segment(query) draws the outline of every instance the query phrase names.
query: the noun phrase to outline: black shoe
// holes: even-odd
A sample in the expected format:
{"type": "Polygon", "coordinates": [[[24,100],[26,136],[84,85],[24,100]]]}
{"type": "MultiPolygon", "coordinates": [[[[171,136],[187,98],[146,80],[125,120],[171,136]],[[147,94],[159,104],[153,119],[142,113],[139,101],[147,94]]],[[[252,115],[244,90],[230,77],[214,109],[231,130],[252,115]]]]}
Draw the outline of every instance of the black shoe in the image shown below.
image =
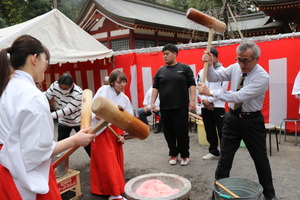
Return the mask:
{"type": "Polygon", "coordinates": [[[269,199],[265,198],[267,200],[279,200],[275,197],[269,199]]]}
{"type": "Polygon", "coordinates": [[[162,131],[158,129],[156,129],[155,128],[154,133],[160,133],[162,131]]]}

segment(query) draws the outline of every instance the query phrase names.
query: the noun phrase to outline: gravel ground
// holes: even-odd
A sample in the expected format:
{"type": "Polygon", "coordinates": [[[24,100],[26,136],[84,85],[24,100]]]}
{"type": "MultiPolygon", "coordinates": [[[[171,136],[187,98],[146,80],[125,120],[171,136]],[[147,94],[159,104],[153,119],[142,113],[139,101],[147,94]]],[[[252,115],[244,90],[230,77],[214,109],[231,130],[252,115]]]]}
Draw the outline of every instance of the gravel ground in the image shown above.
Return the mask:
{"type": "MultiPolygon", "coordinates": [[[[181,166],[178,164],[174,166],[170,166],[167,161],[168,159],[168,150],[166,142],[162,133],[156,134],[151,132],[149,137],[143,141],[135,138],[126,140],[124,145],[125,167],[125,177],[126,181],[138,176],[153,173],[158,173],[163,172],[183,176],[191,182],[192,188],[190,194],[190,200],[206,200],[210,199],[214,177],[214,173],[217,165],[217,160],[210,160],[208,161],[202,160],[202,156],[208,153],[208,147],[199,144],[198,139],[198,135],[193,129],[190,133],[190,164],[187,166],[181,166]]],[[[274,185],[278,199],[283,200],[296,200],[300,199],[300,147],[294,145],[294,137],[290,135],[287,136],[287,141],[282,141],[279,146],[280,150],[278,153],[276,149],[275,135],[273,132],[272,137],[272,154],[269,158],[273,174],[274,185]]],[[[69,168],[80,171],[82,196],[78,199],[83,200],[107,200],[107,196],[92,195],[90,192],[89,173],[89,159],[83,148],[79,148],[70,158],[69,163],[69,168]]],[[[246,148],[241,147],[236,154],[231,172],[231,177],[235,177],[244,178],[258,182],[258,180],[254,164],[246,148]]],[[[62,195],[63,200],[69,199],[74,196],[72,192],[67,192],[62,195]]],[[[268,156],[269,154],[269,141],[267,136],[268,156]]]]}

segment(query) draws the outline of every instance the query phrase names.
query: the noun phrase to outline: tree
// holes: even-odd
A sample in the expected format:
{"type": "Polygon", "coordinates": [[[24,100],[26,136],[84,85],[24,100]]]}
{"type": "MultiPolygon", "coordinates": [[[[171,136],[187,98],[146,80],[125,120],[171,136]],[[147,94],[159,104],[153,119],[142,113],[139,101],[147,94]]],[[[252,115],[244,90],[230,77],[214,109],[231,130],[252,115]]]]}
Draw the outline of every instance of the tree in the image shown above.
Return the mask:
{"type": "Polygon", "coordinates": [[[234,14],[238,16],[239,15],[243,15],[255,12],[257,12],[257,10],[254,5],[252,0],[156,0],[157,3],[159,3],[171,6],[178,9],[185,11],[189,8],[192,7],[196,9],[206,13],[213,16],[218,17],[223,16],[225,8],[225,5],[230,7],[234,14]]]}
{"type": "Polygon", "coordinates": [[[23,16],[26,6],[27,6],[25,1],[23,0],[2,0],[0,3],[0,28],[1,28],[23,22],[24,20],[23,16]]]}
{"type": "MultiPolygon", "coordinates": [[[[0,0],[0,29],[5,27],[14,25],[31,19],[35,17],[43,14],[53,9],[53,0],[0,0]]],[[[57,0],[58,5],[58,9],[73,21],[77,18],[81,8],[85,1],[86,0],[57,0]]]]}
{"type": "Polygon", "coordinates": [[[25,10],[26,12],[24,14],[24,21],[26,21],[35,17],[43,14],[50,11],[52,8],[52,2],[49,0],[25,0],[27,1],[27,5],[25,10]]]}
{"type": "Polygon", "coordinates": [[[175,8],[183,10],[187,10],[189,6],[187,1],[189,0],[170,0],[172,1],[167,1],[167,4],[175,8]]]}
{"type": "Polygon", "coordinates": [[[74,21],[76,20],[78,16],[83,4],[84,4],[85,0],[57,0],[58,4],[58,9],[63,13],[69,18],[74,21]]]}

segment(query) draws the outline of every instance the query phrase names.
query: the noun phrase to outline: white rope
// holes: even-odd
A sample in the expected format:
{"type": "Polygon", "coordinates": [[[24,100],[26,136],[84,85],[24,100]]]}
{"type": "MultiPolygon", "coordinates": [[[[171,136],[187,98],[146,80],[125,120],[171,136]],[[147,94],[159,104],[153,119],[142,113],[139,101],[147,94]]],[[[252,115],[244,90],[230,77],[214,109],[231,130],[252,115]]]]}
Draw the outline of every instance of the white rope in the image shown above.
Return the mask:
{"type": "MultiPolygon", "coordinates": [[[[234,39],[224,40],[212,41],[212,45],[215,46],[225,46],[229,45],[243,42],[247,41],[260,42],[276,40],[288,38],[295,38],[300,37],[300,32],[295,32],[291,33],[282,34],[274,35],[268,35],[256,37],[248,38],[244,38],[234,39]]],[[[150,53],[161,52],[163,48],[163,46],[159,46],[161,47],[154,47],[138,49],[132,49],[128,50],[116,51],[113,54],[113,56],[130,54],[131,53],[143,54],[144,53],[150,53]]],[[[207,44],[207,42],[197,42],[199,43],[194,43],[182,44],[176,45],[179,50],[189,49],[200,48],[206,48],[207,44]]]]}

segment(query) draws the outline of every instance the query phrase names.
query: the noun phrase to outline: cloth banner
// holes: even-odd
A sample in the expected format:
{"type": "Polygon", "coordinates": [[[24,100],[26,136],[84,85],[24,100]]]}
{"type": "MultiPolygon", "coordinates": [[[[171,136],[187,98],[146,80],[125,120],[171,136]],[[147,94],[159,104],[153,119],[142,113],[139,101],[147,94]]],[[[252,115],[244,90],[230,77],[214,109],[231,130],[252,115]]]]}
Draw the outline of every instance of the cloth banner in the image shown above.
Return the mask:
{"type": "MultiPolygon", "coordinates": [[[[128,81],[125,91],[125,93],[130,99],[135,109],[142,107],[142,102],[147,91],[152,84],[152,79],[158,69],[164,65],[163,56],[162,52],[156,52],[152,53],[141,53],[143,54],[132,53],[124,55],[119,55],[112,58],[101,60],[97,60],[93,63],[89,62],[78,63],[74,64],[68,63],[61,66],[57,65],[51,66],[47,72],[45,82],[40,87],[44,90],[63,73],[69,73],[73,76],[75,83],[84,89],[89,88],[95,93],[103,83],[104,76],[109,75],[113,69],[120,69],[126,74],[128,81]]],[[[299,71],[300,56],[297,49],[300,44],[300,38],[287,38],[278,40],[257,42],[261,50],[261,56],[257,62],[270,74],[270,81],[269,90],[267,91],[262,110],[266,123],[270,123],[279,126],[283,118],[300,118],[298,113],[299,101],[295,96],[291,94],[295,78],[299,71]]],[[[188,49],[180,50],[177,59],[178,62],[182,62],[188,64],[192,69],[196,77],[198,73],[203,67],[202,56],[205,49],[201,48],[188,49]]],[[[235,62],[236,56],[236,48],[239,44],[227,44],[223,46],[215,46],[219,53],[219,61],[226,67],[235,62]]],[[[294,131],[294,123],[287,123],[287,131],[294,131]]]]}

